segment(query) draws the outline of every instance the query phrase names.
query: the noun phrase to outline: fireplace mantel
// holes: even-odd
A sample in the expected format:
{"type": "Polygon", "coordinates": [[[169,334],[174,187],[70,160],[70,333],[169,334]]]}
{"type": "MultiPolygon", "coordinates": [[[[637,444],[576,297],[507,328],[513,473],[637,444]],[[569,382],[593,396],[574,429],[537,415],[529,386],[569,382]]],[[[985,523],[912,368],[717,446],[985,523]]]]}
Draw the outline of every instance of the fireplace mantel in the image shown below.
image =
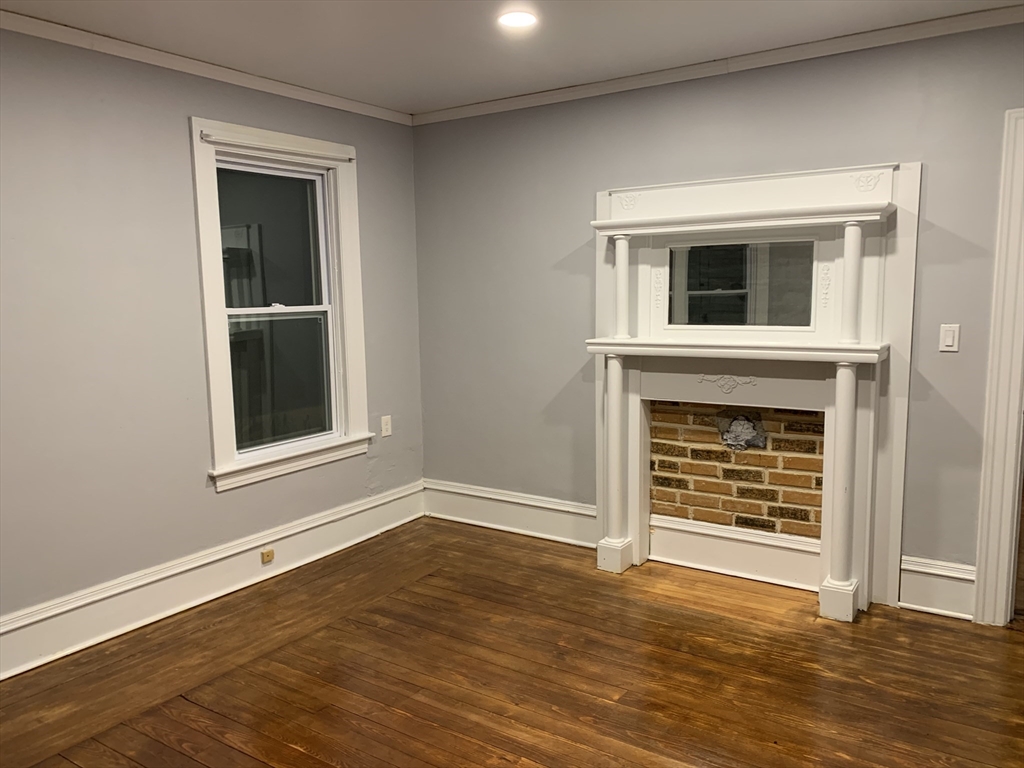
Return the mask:
{"type": "MultiPolygon", "coordinates": [[[[659,382],[656,390],[700,398],[696,384],[734,380],[763,386],[722,388],[713,401],[746,406],[743,399],[790,398],[795,391],[823,403],[830,432],[818,587],[821,615],[849,622],[875,598],[894,606],[898,600],[901,526],[921,164],[888,164],[610,190],[598,194],[596,216],[597,294],[594,338],[586,340],[587,351],[597,356],[598,504],[605,534],[597,546],[597,568],[620,573],[650,556],[650,498],[643,482],[646,429],[644,379],[659,382]],[[692,324],[671,317],[673,248],[764,242],[813,242],[809,324],[692,324]]],[[[759,578],[757,568],[719,564],[717,569],[759,578]]],[[[750,273],[756,274],[768,252],[757,250],[748,253],[750,273]]]]}
{"type": "Polygon", "coordinates": [[[856,344],[810,345],[748,342],[732,344],[717,342],[688,341],[684,343],[655,338],[625,338],[605,337],[586,340],[587,351],[592,354],[614,355],[624,357],[634,356],[673,357],[715,359],[811,362],[864,364],[877,364],[888,356],[889,344],[856,344]]]}

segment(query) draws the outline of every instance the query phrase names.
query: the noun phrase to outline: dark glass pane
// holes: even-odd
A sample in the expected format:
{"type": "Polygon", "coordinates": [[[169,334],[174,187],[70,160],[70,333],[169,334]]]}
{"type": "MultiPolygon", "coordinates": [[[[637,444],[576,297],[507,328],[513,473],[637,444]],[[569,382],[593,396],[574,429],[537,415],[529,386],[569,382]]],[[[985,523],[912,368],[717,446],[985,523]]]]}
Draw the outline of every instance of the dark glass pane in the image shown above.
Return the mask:
{"type": "Polygon", "coordinates": [[[688,252],[687,291],[744,290],[747,286],[746,264],[747,256],[747,245],[716,245],[692,247],[688,252]]]}
{"type": "Polygon", "coordinates": [[[330,431],[331,424],[326,316],[323,312],[299,315],[253,316],[230,318],[229,332],[237,446],[239,450],[330,431]]]}
{"type": "Polygon", "coordinates": [[[689,324],[704,325],[742,325],[747,323],[747,294],[725,294],[719,295],[705,294],[689,295],[689,324]]]}
{"type": "Polygon", "coordinates": [[[768,300],[766,324],[773,326],[804,327],[811,325],[813,270],[813,242],[771,243],[769,252],[768,289],[768,300]]]}
{"type": "Polygon", "coordinates": [[[672,250],[670,265],[669,324],[745,325],[785,327],[806,327],[811,325],[813,298],[814,241],[697,246],[672,250]]]}
{"type": "Polygon", "coordinates": [[[278,304],[289,306],[316,305],[322,303],[316,185],[313,180],[219,168],[217,172],[226,300],[228,308],[263,307],[278,304]]]}

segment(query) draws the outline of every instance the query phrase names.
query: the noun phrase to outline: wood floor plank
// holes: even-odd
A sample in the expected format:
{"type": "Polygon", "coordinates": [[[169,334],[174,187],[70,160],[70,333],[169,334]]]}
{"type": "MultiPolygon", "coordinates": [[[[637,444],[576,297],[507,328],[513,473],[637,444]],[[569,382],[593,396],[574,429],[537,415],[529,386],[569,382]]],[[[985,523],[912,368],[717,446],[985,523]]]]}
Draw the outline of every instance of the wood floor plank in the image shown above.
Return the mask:
{"type": "Polygon", "coordinates": [[[169,717],[157,710],[153,710],[132,718],[124,723],[130,727],[210,768],[265,768],[266,764],[232,748],[169,717]]]}
{"type": "Polygon", "coordinates": [[[93,739],[89,739],[64,751],[62,755],[80,768],[146,768],[135,761],[104,745],[93,739]]]}
{"type": "Polygon", "coordinates": [[[325,768],[331,764],[320,760],[309,754],[228,718],[213,712],[182,698],[178,697],[158,707],[162,713],[183,724],[275,768],[325,768]]]}
{"type": "Polygon", "coordinates": [[[202,764],[193,760],[185,754],[167,746],[139,731],[122,724],[96,736],[95,740],[107,747],[143,765],[159,765],[165,768],[202,768],[202,764]]]}
{"type": "Polygon", "coordinates": [[[297,595],[286,595],[260,605],[258,614],[248,611],[234,615],[222,625],[200,628],[165,654],[144,655],[118,675],[119,686],[108,686],[109,675],[99,673],[75,678],[59,694],[71,702],[70,706],[55,706],[50,697],[43,702],[34,697],[15,703],[5,714],[0,726],[0,748],[13,764],[28,765],[86,737],[214,677],[310,631],[351,610],[355,610],[430,572],[435,566],[422,543],[406,548],[407,557],[397,564],[378,562],[366,568],[361,562],[313,582],[297,595]],[[258,615],[261,626],[274,627],[272,632],[252,632],[253,615],[258,615]]]}
{"type": "Polygon", "coordinates": [[[911,748],[928,752],[937,746],[960,758],[1000,761],[1024,749],[1024,739],[981,733],[968,726],[943,721],[920,712],[909,718],[904,709],[875,698],[816,695],[813,680],[793,684],[778,678],[748,673],[738,684],[731,679],[730,670],[709,660],[563,622],[518,608],[418,584],[399,590],[374,608],[380,612],[393,602],[420,606],[420,612],[387,614],[467,638],[476,636],[483,642],[500,642],[513,653],[543,654],[549,663],[568,665],[576,670],[604,671],[607,680],[633,689],[622,703],[633,704],[635,694],[643,693],[685,712],[695,702],[720,707],[728,716],[743,719],[763,716],[760,701],[777,699],[774,717],[801,723],[812,734],[818,728],[843,728],[870,740],[876,733],[880,738],[904,742],[911,748]],[[870,729],[859,728],[862,723],[870,724],[870,729]]]}
{"type": "MultiPolygon", "coordinates": [[[[288,703],[299,691],[265,678],[265,683],[247,692],[244,685],[235,685],[226,692],[265,709],[267,696],[273,700],[272,711],[290,721],[324,734],[351,731],[367,736],[381,744],[400,743],[407,752],[390,760],[394,765],[403,766],[409,763],[412,756],[440,768],[465,760],[467,764],[497,768],[515,764],[518,757],[493,748],[486,743],[430,720],[415,717],[397,708],[391,708],[365,696],[346,690],[344,698],[334,697],[325,708],[311,713],[288,703]]],[[[317,695],[306,693],[307,698],[317,699],[317,695]]],[[[212,684],[218,685],[223,679],[212,684]]]]}
{"type": "Polygon", "coordinates": [[[32,768],[76,768],[75,764],[58,754],[39,763],[32,768]]]}
{"type": "Polygon", "coordinates": [[[827,768],[1022,768],[1024,764],[1024,633],[877,606],[848,624],[819,619],[814,594],[651,562],[620,575],[595,571],[592,550],[429,518],[0,684],[0,764],[5,768],[267,768],[469,768],[789,768],[794,765],[827,768]]]}
{"type": "MultiPolygon", "coordinates": [[[[933,765],[978,766],[974,760],[959,759],[927,748],[908,749],[900,744],[871,743],[870,739],[858,738],[856,733],[846,734],[827,727],[816,727],[803,739],[801,729],[789,729],[771,713],[756,709],[736,713],[733,701],[717,708],[709,697],[696,698],[684,697],[668,698],[659,690],[660,699],[631,695],[629,705],[647,715],[662,714],[667,715],[662,722],[651,727],[666,729],[675,716],[706,732],[716,727],[726,734],[743,735],[747,741],[760,742],[762,746],[782,744],[783,740],[774,737],[781,733],[786,734],[785,743],[787,751],[801,759],[814,761],[815,750],[824,744],[832,748],[834,761],[838,760],[834,753],[850,754],[852,764],[917,766],[922,759],[933,765]]],[[[441,633],[412,629],[398,621],[382,618],[385,611],[378,607],[354,616],[345,626],[350,626],[352,622],[361,622],[409,637],[416,642],[442,648],[453,656],[460,654],[486,658],[488,654],[477,654],[481,647],[472,641],[463,641],[441,633]]],[[[578,711],[595,711],[608,717],[610,725],[616,722],[613,712],[574,696],[587,693],[569,679],[556,681],[573,692],[565,701],[576,700],[578,711]]],[[[505,679],[506,686],[525,688],[530,685],[522,674],[516,674],[505,679]]],[[[555,684],[557,668],[549,667],[553,671],[545,678],[555,684]]],[[[515,664],[505,665],[499,660],[492,662],[514,671],[515,664]]],[[[705,735],[705,743],[714,743],[714,738],[705,735]]],[[[742,755],[726,751],[724,753],[743,759],[742,755]]],[[[729,750],[724,741],[719,750],[729,750]]],[[[788,702],[779,701],[780,708],[784,708],[788,702]]],[[[664,732],[659,730],[660,737],[665,739],[664,732]]],[[[547,699],[555,695],[548,692],[547,699]]]]}
{"type": "MultiPolygon", "coordinates": [[[[668,647],[685,647],[689,652],[714,658],[751,670],[777,668],[779,675],[797,676],[812,675],[834,680],[837,684],[856,679],[866,660],[872,672],[872,685],[883,685],[896,693],[905,683],[905,667],[888,668],[884,658],[862,659],[862,654],[851,655],[848,648],[838,648],[836,654],[823,654],[818,648],[790,643],[778,643],[775,634],[737,623],[730,625],[692,611],[680,615],[679,611],[659,604],[638,605],[636,596],[579,588],[574,591],[570,611],[598,623],[608,631],[625,634],[646,633],[668,647]],[[827,656],[829,664],[822,663],[827,656]]],[[[919,673],[915,672],[915,688],[922,703],[933,707],[936,702],[946,703],[958,709],[965,704],[974,704],[1019,725],[1024,723],[1024,708],[1006,679],[985,681],[975,686],[952,686],[941,677],[933,679],[927,665],[922,665],[919,673]]],[[[492,579],[477,574],[477,578],[487,589],[515,594],[529,587],[533,599],[558,609],[567,605],[563,595],[568,585],[564,580],[539,573],[526,573],[505,568],[492,579]]],[[[462,575],[448,568],[439,568],[432,577],[458,583],[462,575]]]]}
{"type": "Polygon", "coordinates": [[[287,654],[296,654],[298,658],[290,663],[317,677],[340,686],[348,685],[330,678],[330,671],[338,668],[342,654],[351,661],[352,676],[365,676],[379,684],[381,688],[410,685],[419,691],[399,704],[405,712],[472,734],[492,745],[521,755],[550,768],[572,768],[583,765],[599,768],[619,768],[623,766],[645,766],[649,768],[703,768],[709,764],[695,760],[682,762],[664,757],[641,746],[615,740],[600,732],[520,707],[515,697],[489,695],[479,689],[456,684],[382,658],[313,641],[307,638],[284,649],[287,654]]]}
{"type": "Polygon", "coordinates": [[[198,629],[217,626],[232,616],[256,608],[277,597],[297,590],[314,581],[360,562],[383,556],[389,549],[402,546],[415,540],[423,524],[416,521],[387,532],[347,549],[241,590],[79,652],[0,682],[0,715],[22,700],[36,696],[57,686],[64,686],[77,677],[97,672],[115,664],[126,664],[130,657],[164,652],[198,629]]]}

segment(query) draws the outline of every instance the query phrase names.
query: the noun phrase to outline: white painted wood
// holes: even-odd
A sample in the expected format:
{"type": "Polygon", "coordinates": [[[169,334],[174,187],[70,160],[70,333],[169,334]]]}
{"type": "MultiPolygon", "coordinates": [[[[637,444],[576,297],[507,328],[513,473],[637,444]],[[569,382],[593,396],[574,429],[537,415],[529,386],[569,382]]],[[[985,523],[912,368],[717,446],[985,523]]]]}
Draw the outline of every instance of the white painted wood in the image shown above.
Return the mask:
{"type": "Polygon", "coordinates": [[[405,125],[412,125],[412,116],[408,114],[227,68],[69,27],[0,10],[0,29],[5,29],[160,67],[268,93],[405,125]]]}
{"type": "MultiPolygon", "coordinates": [[[[606,192],[611,209],[592,223],[598,232],[613,237],[620,234],[649,235],[650,248],[638,249],[638,258],[649,262],[641,272],[651,283],[637,296],[637,317],[649,318],[648,338],[730,345],[740,339],[796,346],[879,341],[880,285],[886,221],[896,207],[893,199],[898,166],[886,164],[628,188],[606,192]],[[759,325],[733,326],[689,325],[669,316],[669,299],[672,277],[670,254],[696,246],[740,242],[752,245],[806,240],[814,244],[813,274],[810,287],[812,315],[809,325],[796,327],[759,325]],[[868,334],[862,335],[861,322],[868,334]]],[[[678,284],[672,296],[683,295],[678,284]]]]}
{"type": "Polygon", "coordinates": [[[895,163],[850,167],[622,188],[607,191],[612,203],[609,218],[596,220],[591,223],[595,230],[607,235],[626,234],[651,234],[651,230],[689,231],[692,226],[713,229],[718,225],[747,229],[766,226],[777,220],[792,228],[794,220],[826,218],[829,223],[883,219],[892,211],[892,193],[895,163]]]}
{"type": "MultiPolygon", "coordinates": [[[[641,398],[770,407],[814,408],[826,411],[826,449],[823,497],[823,544],[816,562],[821,615],[849,622],[875,598],[893,605],[899,600],[901,522],[913,308],[905,298],[913,293],[921,164],[886,165],[614,190],[598,195],[598,296],[606,295],[615,281],[605,258],[608,237],[623,234],[647,234],[638,250],[637,276],[646,282],[634,290],[639,303],[637,327],[649,335],[622,339],[608,334],[588,340],[588,350],[596,355],[624,357],[640,372],[641,398]],[[774,239],[811,239],[816,242],[813,333],[800,329],[666,327],[670,249],[697,243],[693,230],[709,242],[735,242],[735,236],[718,232],[723,226],[743,231],[744,243],[770,242],[774,239]],[[857,215],[837,219],[843,226],[842,244],[835,227],[810,226],[796,216],[824,212],[837,216],[843,210],[857,215]],[[766,222],[782,228],[765,231],[766,222]]],[[[624,441],[628,468],[637,467],[646,447],[633,444],[638,431],[631,422],[641,417],[629,407],[624,441]]],[[[629,531],[637,531],[650,501],[627,507],[629,531]]],[[[596,326],[608,328],[612,303],[598,301],[596,326]]],[[[609,388],[607,380],[598,391],[601,398],[609,388]]]]}
{"type": "Polygon", "coordinates": [[[426,515],[555,541],[594,548],[600,537],[600,523],[594,506],[520,493],[450,482],[426,479],[425,483],[424,506],[426,515]]]}
{"type": "Polygon", "coordinates": [[[363,433],[324,441],[312,442],[302,441],[302,448],[284,453],[278,456],[265,456],[258,461],[229,463],[209,471],[209,475],[213,479],[218,492],[242,486],[346,458],[367,453],[369,443],[374,435],[370,433],[363,433]]]}
{"type": "Polygon", "coordinates": [[[742,219],[729,212],[718,212],[681,214],[643,219],[628,219],[603,222],[591,222],[595,229],[611,236],[730,231],[738,231],[754,229],[807,227],[828,224],[841,224],[852,221],[861,222],[882,222],[891,212],[891,205],[883,203],[864,203],[856,202],[831,205],[810,205],[788,208],[773,208],[762,210],[745,210],[742,219]]]}
{"type": "Polygon", "coordinates": [[[313,561],[343,549],[423,515],[422,482],[417,482],[348,504],[75,593],[0,617],[0,679],[6,678],[313,561]],[[259,551],[269,545],[276,549],[273,563],[261,566],[259,551]]]}
{"type": "Polygon", "coordinates": [[[889,224],[880,258],[875,316],[862,318],[863,323],[876,322],[881,336],[870,336],[890,344],[890,352],[884,364],[873,371],[879,393],[877,405],[877,435],[872,457],[875,476],[870,502],[873,509],[871,546],[867,547],[871,593],[864,598],[895,607],[899,599],[903,513],[914,314],[913,297],[915,293],[918,229],[922,167],[919,163],[901,163],[894,182],[894,199],[897,209],[889,224]]]}
{"type": "MultiPolygon", "coordinates": [[[[366,452],[371,435],[368,421],[355,151],[351,146],[192,117],[192,142],[209,386],[213,464],[209,473],[218,492],[366,452]],[[244,451],[236,450],[228,326],[230,312],[225,308],[217,174],[217,166],[229,163],[234,166],[314,178],[324,195],[320,219],[323,223],[321,251],[327,267],[324,282],[328,292],[327,317],[330,357],[332,426],[328,433],[244,451]]],[[[309,307],[287,308],[294,312],[311,311],[309,307]]]]}
{"type": "Polygon", "coordinates": [[[975,612],[975,588],[976,572],[974,566],[909,556],[902,556],[902,578],[900,607],[957,618],[971,619],[975,612]]]}
{"type": "Polygon", "coordinates": [[[627,409],[626,414],[627,434],[626,438],[629,448],[626,453],[627,463],[626,473],[628,538],[632,543],[632,565],[640,565],[649,558],[650,535],[649,530],[651,474],[648,470],[650,465],[650,417],[647,405],[642,398],[642,374],[637,360],[627,361],[626,395],[627,409]]]}
{"type": "Polygon", "coordinates": [[[860,363],[876,364],[887,356],[889,348],[888,344],[829,344],[825,345],[752,341],[739,332],[736,341],[727,343],[720,341],[707,341],[696,339],[681,341],[656,338],[633,338],[629,339],[605,338],[587,339],[587,351],[595,354],[650,357],[686,357],[708,359],[793,361],[797,362],[860,363]]]}
{"type": "Polygon", "coordinates": [[[629,338],[629,240],[628,236],[618,235],[613,238],[615,243],[616,309],[616,338],[629,338]]]}
{"type": "Polygon", "coordinates": [[[1018,530],[1020,524],[1022,441],[1024,426],[1024,246],[1024,108],[1006,112],[1000,199],[995,255],[993,301],[982,456],[982,490],[979,511],[975,621],[1003,626],[1012,618],[1018,530]]]}
{"type": "Polygon", "coordinates": [[[819,585],[818,564],[820,545],[817,539],[779,534],[773,534],[660,515],[651,515],[651,560],[690,567],[812,591],[816,591],[819,585]]]}
{"type": "Polygon", "coordinates": [[[522,109],[667,84],[723,75],[728,73],[827,56],[979,29],[1024,23],[1024,7],[1013,6],[844,36],[815,42],[791,46],[632,76],[545,91],[451,108],[419,113],[413,116],[413,125],[422,125],[522,109]]]}
{"type": "Polygon", "coordinates": [[[861,268],[863,241],[863,231],[860,224],[847,221],[844,225],[844,238],[843,271],[844,275],[840,343],[853,345],[860,342],[861,275],[861,268]]]}
{"type": "Polygon", "coordinates": [[[625,468],[624,423],[624,360],[620,355],[606,355],[607,404],[606,421],[606,462],[605,471],[607,479],[605,537],[597,544],[598,568],[620,574],[633,563],[634,555],[627,531],[624,472],[625,468]]]}
{"type": "Polygon", "coordinates": [[[848,363],[841,363],[837,365],[836,379],[834,453],[833,493],[830,578],[834,583],[847,584],[853,579],[852,562],[853,512],[856,449],[856,367],[848,363]]]}
{"type": "MultiPolygon", "coordinates": [[[[813,244],[812,276],[808,289],[811,293],[811,318],[808,326],[747,325],[742,328],[744,336],[757,342],[808,345],[829,344],[838,338],[838,312],[841,302],[835,299],[842,285],[842,276],[836,266],[841,265],[843,244],[835,225],[811,227],[744,230],[740,232],[708,232],[663,234],[647,237],[652,247],[637,249],[638,269],[646,274],[647,286],[642,285],[637,304],[637,316],[648,321],[637,336],[684,342],[698,341],[704,343],[726,342],[735,343],[738,329],[735,325],[688,325],[677,308],[675,317],[670,317],[670,296],[683,308],[687,308],[686,269],[689,249],[695,246],[735,244],[740,241],[751,246],[753,252],[762,252],[765,245],[788,242],[808,242],[813,244]],[[676,255],[678,269],[672,269],[672,253],[676,255]]],[[[767,282],[760,283],[767,294],[767,282]]],[[[748,281],[757,286],[756,277],[748,281]]],[[[753,309],[755,301],[747,305],[753,309]]]]}

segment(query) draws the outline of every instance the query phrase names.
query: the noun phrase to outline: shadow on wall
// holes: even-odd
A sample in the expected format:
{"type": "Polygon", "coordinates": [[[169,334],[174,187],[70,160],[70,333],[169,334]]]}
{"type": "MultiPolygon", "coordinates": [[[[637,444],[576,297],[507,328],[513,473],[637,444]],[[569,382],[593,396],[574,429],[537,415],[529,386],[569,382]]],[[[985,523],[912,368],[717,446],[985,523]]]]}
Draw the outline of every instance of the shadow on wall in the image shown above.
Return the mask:
{"type": "MultiPolygon", "coordinates": [[[[545,422],[568,432],[571,455],[571,493],[564,498],[585,503],[596,503],[596,457],[595,453],[596,427],[594,416],[595,402],[595,359],[588,354],[588,359],[564,385],[544,408],[542,414],[545,422]]],[[[594,258],[595,238],[591,238],[555,263],[551,269],[571,276],[585,278],[588,285],[586,311],[588,337],[594,334],[593,321],[595,314],[595,277],[594,258]]],[[[579,338],[579,349],[585,351],[585,338],[579,338]]]]}

